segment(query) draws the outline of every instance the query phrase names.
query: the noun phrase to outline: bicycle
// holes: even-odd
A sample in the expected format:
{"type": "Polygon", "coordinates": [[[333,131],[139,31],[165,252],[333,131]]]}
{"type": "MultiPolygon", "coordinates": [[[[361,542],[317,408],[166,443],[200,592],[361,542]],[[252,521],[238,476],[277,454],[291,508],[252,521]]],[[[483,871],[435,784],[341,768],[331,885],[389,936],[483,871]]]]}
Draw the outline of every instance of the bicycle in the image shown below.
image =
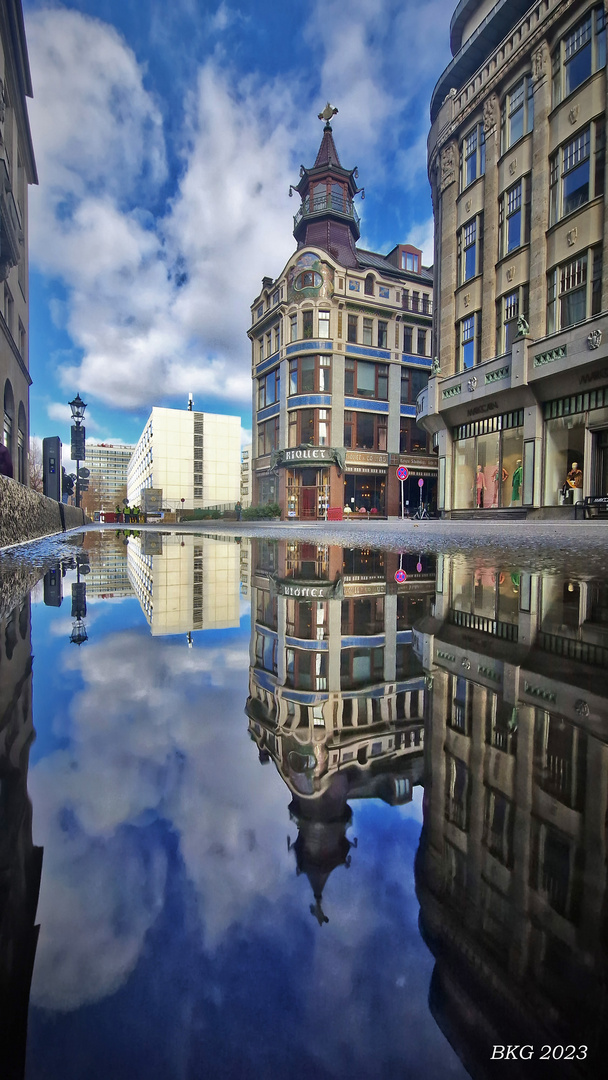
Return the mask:
{"type": "Polygon", "coordinates": [[[425,506],[421,505],[417,510],[412,516],[412,520],[417,520],[430,519],[430,516],[425,506]]]}

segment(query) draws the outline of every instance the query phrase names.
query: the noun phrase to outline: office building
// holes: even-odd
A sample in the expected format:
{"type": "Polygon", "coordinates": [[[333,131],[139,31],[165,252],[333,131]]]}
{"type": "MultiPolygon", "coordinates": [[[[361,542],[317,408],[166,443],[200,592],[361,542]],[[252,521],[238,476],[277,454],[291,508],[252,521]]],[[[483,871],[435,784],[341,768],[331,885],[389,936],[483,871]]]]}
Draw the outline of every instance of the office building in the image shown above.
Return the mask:
{"type": "Polygon", "coordinates": [[[572,514],[572,501],[608,493],[608,277],[603,270],[606,223],[605,187],[606,37],[604,4],[585,2],[501,0],[495,4],[460,0],[451,22],[452,59],[432,93],[428,164],[435,219],[435,349],[439,367],[418,399],[418,420],[433,436],[439,455],[438,507],[446,514],[523,511],[551,507],[553,515],[572,514]],[[582,474],[564,505],[563,486],[571,472],[582,474]]]}
{"type": "Polygon", "coordinates": [[[229,506],[233,509],[240,496],[241,459],[240,442],[240,417],[154,407],[129,462],[127,473],[127,497],[131,505],[142,505],[144,490],[152,488],[162,491],[162,507],[166,509],[192,509],[216,506],[229,506]]]}
{"type": "Polygon", "coordinates": [[[105,443],[97,444],[87,443],[85,467],[89,470],[88,489],[83,495],[83,502],[89,513],[93,510],[112,510],[126,498],[127,484],[127,468],[134,449],[134,445],[105,443]]]}
{"type": "Polygon", "coordinates": [[[252,444],[249,444],[241,449],[241,477],[240,500],[243,508],[252,505],[252,444]]]}
{"type": "Polygon", "coordinates": [[[31,384],[29,369],[28,186],[38,182],[27,109],[26,97],[33,97],[21,0],[3,0],[0,7],[0,385],[3,395],[3,417],[2,440],[11,453],[15,479],[28,483],[29,413],[29,388],[31,384]]]}
{"type": "Polygon", "coordinates": [[[419,500],[418,481],[422,479],[426,502],[434,502],[438,461],[429,451],[427,434],[416,424],[416,397],[425,386],[432,363],[431,331],[433,292],[432,272],[422,264],[422,251],[410,245],[397,245],[386,256],[357,247],[361,224],[353,201],[358,193],[357,171],[341,167],[329,119],[333,113],[329,105],[321,116],[326,122],[314,166],[302,169],[295,191],[302,201],[293,221],[297,249],[276,278],[265,278],[251,309],[254,445],[253,476],[254,504],[279,503],[283,519],[323,519],[329,507],[396,517],[400,512],[401,490],[395,467],[406,465],[410,474],[404,486],[404,499],[412,508],[419,500]]]}

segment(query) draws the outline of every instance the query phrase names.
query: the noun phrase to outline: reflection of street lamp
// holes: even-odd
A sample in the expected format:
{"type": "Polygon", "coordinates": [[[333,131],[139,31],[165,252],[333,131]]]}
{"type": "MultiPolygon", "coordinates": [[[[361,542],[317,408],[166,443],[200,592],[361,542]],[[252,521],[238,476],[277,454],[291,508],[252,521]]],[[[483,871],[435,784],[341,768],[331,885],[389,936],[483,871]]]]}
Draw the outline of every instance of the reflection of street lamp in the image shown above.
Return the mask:
{"type": "Polygon", "coordinates": [[[80,482],[79,469],[80,461],[85,460],[85,429],[82,425],[82,423],[87,406],[77,393],[76,397],[69,403],[74,423],[71,430],[71,451],[72,459],[76,461],[77,468],[76,473],[76,492],[75,499],[77,508],[80,506],[80,482]]]}
{"type": "Polygon", "coordinates": [[[84,575],[88,573],[90,568],[85,555],[84,560],[81,556],[77,556],[77,582],[72,584],[72,606],[71,615],[74,621],[70,637],[70,641],[80,646],[88,639],[84,619],[86,615],[86,583],[80,581],[81,568],[84,575]]]}

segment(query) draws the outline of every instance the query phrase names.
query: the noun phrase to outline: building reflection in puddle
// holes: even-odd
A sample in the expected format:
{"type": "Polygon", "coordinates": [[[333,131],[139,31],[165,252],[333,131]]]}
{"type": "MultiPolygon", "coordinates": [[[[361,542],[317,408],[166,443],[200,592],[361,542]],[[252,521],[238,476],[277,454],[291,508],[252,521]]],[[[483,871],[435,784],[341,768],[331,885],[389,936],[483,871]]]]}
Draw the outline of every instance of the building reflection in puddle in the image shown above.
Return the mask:
{"type": "Polygon", "coordinates": [[[250,694],[247,704],[250,734],[258,745],[260,762],[273,762],[292,793],[289,814],[299,833],[291,844],[298,872],[308,875],[314,898],[311,911],[321,925],[329,919],[321,906],[325,882],[336,866],[349,866],[354,841],[346,836],[353,815],[348,800],[376,797],[394,805],[410,802],[414,786],[422,781],[426,687],[423,669],[413,650],[413,622],[430,612],[434,593],[435,557],[403,556],[394,553],[257,539],[252,543],[251,568],[252,631],[250,657],[250,694]],[[397,585],[395,573],[401,564],[408,579],[397,585]]]}
{"type": "Polygon", "coordinates": [[[32,809],[27,790],[29,750],[34,737],[32,706],[32,664],[30,618],[30,599],[27,595],[11,610],[0,614],[0,1014],[2,1018],[0,1041],[0,1074],[8,1080],[24,1077],[29,994],[39,929],[35,922],[42,867],[42,848],[34,846],[32,836],[32,809]]]}
{"type": "MultiPolygon", "coordinates": [[[[560,1075],[601,1075],[606,1052],[608,911],[606,885],[608,781],[608,585],[602,582],[471,567],[462,560],[439,556],[434,610],[415,625],[415,648],[431,678],[425,745],[425,816],[415,873],[423,934],[437,959],[429,996],[434,1017],[473,1076],[492,1075],[491,1051],[494,1045],[531,1044],[537,1061],[545,1045],[551,1047],[549,1060],[560,1060],[560,1075]]],[[[540,1064],[520,1063],[525,1072],[551,1066],[540,1064]]]]}

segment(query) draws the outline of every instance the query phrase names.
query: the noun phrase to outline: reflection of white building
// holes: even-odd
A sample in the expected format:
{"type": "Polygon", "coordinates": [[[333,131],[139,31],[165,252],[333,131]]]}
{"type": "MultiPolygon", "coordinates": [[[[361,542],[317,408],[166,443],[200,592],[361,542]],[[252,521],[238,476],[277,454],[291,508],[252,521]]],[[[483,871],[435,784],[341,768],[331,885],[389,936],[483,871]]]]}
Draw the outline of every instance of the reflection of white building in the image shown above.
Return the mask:
{"type": "Polygon", "coordinates": [[[127,561],[129,578],[151,628],[152,635],[186,634],[194,630],[236,627],[239,623],[239,545],[231,538],[210,539],[197,536],[161,535],[157,533],[144,533],[139,537],[130,537],[127,551],[127,561]]]}
{"type": "Polygon", "coordinates": [[[92,557],[89,574],[86,579],[88,600],[95,598],[104,599],[130,597],[134,594],[127,571],[127,552],[126,541],[109,530],[86,533],[84,548],[92,557]]]}
{"type": "Polygon", "coordinates": [[[183,506],[187,509],[207,507],[227,503],[236,504],[240,497],[241,460],[240,455],[240,417],[154,407],[132,455],[127,474],[127,495],[131,505],[139,505],[142,500],[142,491],[148,488],[161,489],[163,506],[174,508],[183,506]]]}

